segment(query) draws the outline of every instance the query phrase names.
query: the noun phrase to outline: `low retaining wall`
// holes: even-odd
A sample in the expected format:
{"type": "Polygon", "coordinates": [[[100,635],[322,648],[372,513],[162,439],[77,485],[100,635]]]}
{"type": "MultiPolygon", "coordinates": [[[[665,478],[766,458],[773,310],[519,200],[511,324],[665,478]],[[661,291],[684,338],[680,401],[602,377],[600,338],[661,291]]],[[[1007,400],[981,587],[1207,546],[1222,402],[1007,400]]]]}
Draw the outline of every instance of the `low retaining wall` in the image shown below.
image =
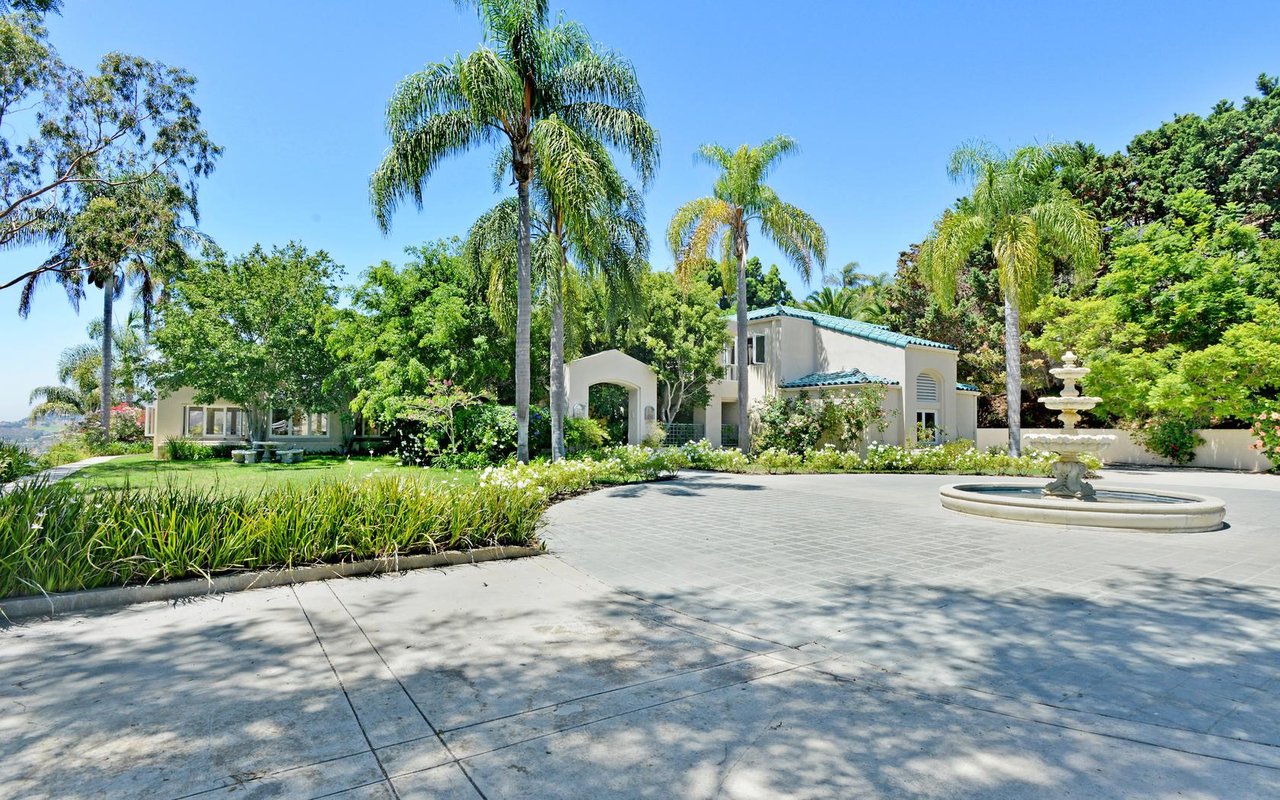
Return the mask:
{"type": "MultiPolygon", "coordinates": [[[[1222,469],[1263,472],[1273,468],[1272,463],[1259,452],[1249,448],[1254,438],[1249,430],[1202,429],[1197,432],[1206,441],[1195,450],[1195,459],[1187,466],[1222,469]]],[[[1136,442],[1128,431],[1117,429],[1089,429],[1090,433],[1115,435],[1116,441],[1102,454],[1106,463],[1147,466],[1169,465],[1169,461],[1148,451],[1136,442]]],[[[1008,431],[1004,428],[978,428],[976,444],[981,449],[1008,444],[1008,431]]],[[[1061,429],[1023,428],[1023,434],[1038,433],[1061,433],[1061,429]]]]}

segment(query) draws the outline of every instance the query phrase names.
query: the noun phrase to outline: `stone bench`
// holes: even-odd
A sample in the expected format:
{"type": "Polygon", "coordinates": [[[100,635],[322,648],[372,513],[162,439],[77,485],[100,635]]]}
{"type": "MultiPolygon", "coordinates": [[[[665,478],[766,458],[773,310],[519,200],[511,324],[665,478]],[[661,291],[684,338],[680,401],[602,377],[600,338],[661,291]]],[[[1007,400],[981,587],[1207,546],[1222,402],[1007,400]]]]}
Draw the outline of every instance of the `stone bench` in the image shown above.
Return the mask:
{"type": "Polygon", "coordinates": [[[258,451],[250,449],[239,449],[230,451],[233,462],[239,464],[253,464],[257,462],[258,456],[258,451]]]}
{"type": "Polygon", "coordinates": [[[301,449],[290,449],[286,450],[277,450],[276,454],[279,462],[283,464],[297,463],[302,460],[302,455],[304,451],[301,449]]]}

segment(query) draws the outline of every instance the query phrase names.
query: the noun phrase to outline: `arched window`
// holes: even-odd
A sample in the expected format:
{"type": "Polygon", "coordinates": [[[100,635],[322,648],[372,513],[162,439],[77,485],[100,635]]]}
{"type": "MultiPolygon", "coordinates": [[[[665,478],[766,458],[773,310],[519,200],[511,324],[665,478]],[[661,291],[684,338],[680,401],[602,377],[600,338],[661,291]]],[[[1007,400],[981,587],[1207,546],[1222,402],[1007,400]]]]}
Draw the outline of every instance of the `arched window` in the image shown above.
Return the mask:
{"type": "Polygon", "coordinates": [[[916,383],[916,402],[923,404],[937,404],[939,401],[939,389],[937,381],[934,377],[923,373],[917,376],[916,383]]]}

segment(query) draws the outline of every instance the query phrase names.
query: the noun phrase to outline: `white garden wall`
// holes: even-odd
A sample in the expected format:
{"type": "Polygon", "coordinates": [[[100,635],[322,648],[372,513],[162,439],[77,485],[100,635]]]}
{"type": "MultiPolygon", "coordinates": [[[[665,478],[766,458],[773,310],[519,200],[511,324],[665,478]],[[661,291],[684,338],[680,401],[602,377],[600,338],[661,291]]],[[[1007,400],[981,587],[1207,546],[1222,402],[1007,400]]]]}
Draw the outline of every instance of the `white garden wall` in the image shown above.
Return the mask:
{"type": "MultiPolygon", "coordinates": [[[[1206,442],[1195,450],[1195,459],[1187,466],[1262,472],[1271,469],[1273,465],[1259,452],[1249,448],[1255,437],[1247,430],[1204,429],[1197,431],[1206,442]]],[[[1107,463],[1150,466],[1169,465],[1167,460],[1148,451],[1135,442],[1129,432],[1117,429],[1090,429],[1089,433],[1105,433],[1115,435],[1117,440],[1102,454],[1107,463]]],[[[976,443],[983,450],[992,446],[1006,447],[1008,440],[1008,431],[1004,428],[978,428],[976,443]]],[[[1037,429],[1024,429],[1022,433],[1060,433],[1061,429],[1037,429]]]]}

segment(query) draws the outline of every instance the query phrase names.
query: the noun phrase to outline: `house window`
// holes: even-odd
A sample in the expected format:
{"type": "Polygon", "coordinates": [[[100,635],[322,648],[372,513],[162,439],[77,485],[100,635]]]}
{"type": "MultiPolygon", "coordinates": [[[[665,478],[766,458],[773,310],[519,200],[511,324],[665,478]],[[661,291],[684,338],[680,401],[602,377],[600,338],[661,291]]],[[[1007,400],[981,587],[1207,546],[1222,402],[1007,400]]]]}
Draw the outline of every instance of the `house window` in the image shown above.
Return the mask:
{"type": "Polygon", "coordinates": [[[291,408],[287,409],[272,409],[270,435],[284,437],[327,436],[329,432],[327,413],[308,413],[300,408],[291,408]]]}
{"type": "Polygon", "coordinates": [[[189,406],[185,409],[184,434],[191,437],[208,438],[238,438],[247,432],[246,413],[241,408],[229,407],[189,406]]]}
{"type": "Polygon", "coordinates": [[[749,363],[761,365],[765,363],[766,350],[765,345],[765,334],[759,334],[748,337],[749,363]]]}
{"type": "Polygon", "coordinates": [[[184,434],[188,436],[204,436],[205,414],[205,407],[187,407],[185,414],[184,434]]]}
{"type": "Polygon", "coordinates": [[[940,442],[941,433],[938,427],[937,411],[916,411],[917,440],[923,444],[940,442]]]}

